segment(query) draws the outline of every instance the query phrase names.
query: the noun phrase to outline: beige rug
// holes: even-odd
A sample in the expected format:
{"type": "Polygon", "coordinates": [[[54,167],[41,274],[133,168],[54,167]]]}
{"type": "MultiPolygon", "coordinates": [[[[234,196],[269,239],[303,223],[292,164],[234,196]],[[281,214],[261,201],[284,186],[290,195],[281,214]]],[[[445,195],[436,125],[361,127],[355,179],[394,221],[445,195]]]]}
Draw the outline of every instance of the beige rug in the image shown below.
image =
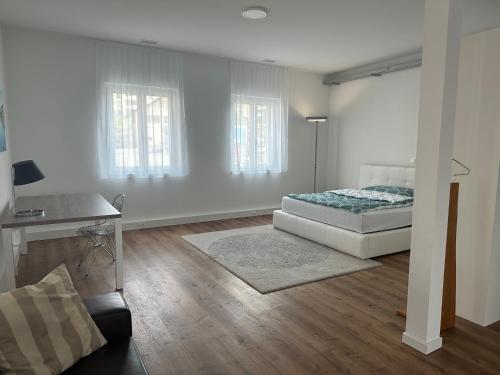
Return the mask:
{"type": "Polygon", "coordinates": [[[194,246],[261,293],[266,293],[324,279],[364,270],[381,265],[377,262],[372,260],[362,260],[283,231],[275,229],[272,225],[268,225],[240,229],[212,232],[183,236],[182,238],[194,246]]]}

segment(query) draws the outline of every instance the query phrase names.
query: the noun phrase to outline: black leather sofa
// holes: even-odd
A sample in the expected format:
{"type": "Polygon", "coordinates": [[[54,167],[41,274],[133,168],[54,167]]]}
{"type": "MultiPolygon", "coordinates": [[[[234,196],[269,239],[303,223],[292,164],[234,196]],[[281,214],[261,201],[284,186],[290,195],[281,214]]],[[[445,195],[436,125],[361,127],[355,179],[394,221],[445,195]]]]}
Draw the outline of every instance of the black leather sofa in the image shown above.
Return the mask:
{"type": "Polygon", "coordinates": [[[148,374],[138,350],[132,337],[132,326],[130,310],[120,293],[110,293],[89,298],[83,301],[93,319],[108,342],[105,346],[88,356],[81,359],[73,366],[64,372],[64,374],[71,375],[89,374],[94,375],[139,375],[148,374]]]}

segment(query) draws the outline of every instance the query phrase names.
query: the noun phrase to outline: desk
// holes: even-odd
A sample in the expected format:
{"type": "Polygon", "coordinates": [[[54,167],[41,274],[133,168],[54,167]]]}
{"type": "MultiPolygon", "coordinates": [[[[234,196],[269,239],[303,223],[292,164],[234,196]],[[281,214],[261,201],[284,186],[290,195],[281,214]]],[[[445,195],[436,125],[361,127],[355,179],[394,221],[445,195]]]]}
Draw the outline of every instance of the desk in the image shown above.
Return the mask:
{"type": "Polygon", "coordinates": [[[9,211],[2,217],[3,258],[5,262],[5,272],[8,290],[15,288],[15,277],[16,261],[13,247],[12,234],[14,230],[20,230],[20,253],[25,254],[27,250],[25,232],[26,227],[54,224],[91,221],[106,220],[113,223],[115,228],[115,266],[116,290],[123,290],[122,218],[122,214],[99,194],[93,193],[84,193],[80,194],[69,194],[23,197],[19,197],[16,201],[16,208],[19,210],[31,208],[38,208],[46,210],[44,216],[30,217],[16,217],[9,211]]]}

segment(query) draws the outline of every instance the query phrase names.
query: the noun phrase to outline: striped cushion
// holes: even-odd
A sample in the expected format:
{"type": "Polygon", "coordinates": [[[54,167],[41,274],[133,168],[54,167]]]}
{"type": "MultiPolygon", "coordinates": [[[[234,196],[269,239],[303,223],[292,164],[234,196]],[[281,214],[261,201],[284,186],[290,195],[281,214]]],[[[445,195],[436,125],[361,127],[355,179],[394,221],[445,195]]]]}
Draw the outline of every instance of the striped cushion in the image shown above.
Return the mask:
{"type": "Polygon", "coordinates": [[[24,287],[0,294],[0,373],[13,374],[58,374],[71,366],[81,358],[88,355],[106,344],[106,340],[103,336],[87,311],[75,289],[64,263],[49,274],[37,284],[24,287]]]}

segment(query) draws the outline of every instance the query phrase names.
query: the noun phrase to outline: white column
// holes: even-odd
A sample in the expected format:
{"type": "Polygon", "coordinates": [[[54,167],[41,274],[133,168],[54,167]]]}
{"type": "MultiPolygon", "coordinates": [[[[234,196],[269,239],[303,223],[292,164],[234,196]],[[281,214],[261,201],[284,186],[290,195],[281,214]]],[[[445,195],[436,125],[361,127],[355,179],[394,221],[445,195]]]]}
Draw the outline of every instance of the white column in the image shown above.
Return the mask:
{"type": "Polygon", "coordinates": [[[123,259],[122,236],[122,219],[118,218],[114,219],[115,239],[115,264],[116,290],[119,291],[123,289],[123,259]]]}
{"type": "Polygon", "coordinates": [[[461,23],[460,0],[426,0],[424,29],[423,58],[417,148],[415,196],[413,214],[406,328],[402,339],[404,343],[426,354],[441,347],[440,327],[448,206],[453,145],[461,32],[461,23]]]}
{"type": "Polygon", "coordinates": [[[15,278],[15,269],[13,249],[12,236],[12,228],[3,228],[2,231],[2,252],[3,250],[2,258],[3,264],[0,264],[0,267],[4,267],[4,275],[6,282],[5,286],[5,290],[0,290],[1,292],[13,289],[16,287],[15,278]]]}

